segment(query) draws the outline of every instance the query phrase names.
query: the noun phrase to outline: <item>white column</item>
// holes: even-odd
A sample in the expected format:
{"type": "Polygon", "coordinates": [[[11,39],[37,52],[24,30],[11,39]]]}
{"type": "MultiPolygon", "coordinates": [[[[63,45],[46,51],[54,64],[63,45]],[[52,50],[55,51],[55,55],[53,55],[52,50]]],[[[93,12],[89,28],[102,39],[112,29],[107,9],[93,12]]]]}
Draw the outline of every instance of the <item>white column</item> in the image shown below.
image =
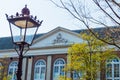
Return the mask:
{"type": "Polygon", "coordinates": [[[31,57],[32,58],[28,58],[28,62],[27,73],[27,80],[31,80],[31,78],[32,66],[33,58],[31,57]]]}
{"type": "Polygon", "coordinates": [[[23,58],[22,71],[22,80],[25,80],[26,71],[26,67],[27,59],[25,58],[23,58]]]}
{"type": "Polygon", "coordinates": [[[98,76],[96,80],[100,80],[100,71],[99,70],[97,74],[98,76]]]}
{"type": "MultiPolygon", "coordinates": [[[[68,73],[67,71],[66,76],[70,78],[71,77],[71,73],[69,71],[68,73]]],[[[67,58],[67,64],[70,63],[71,63],[69,59],[68,61],[68,55],[66,56],[67,58]]],[[[67,66],[70,67],[72,66],[67,66]]]]}
{"type": "Polygon", "coordinates": [[[46,80],[50,80],[51,76],[51,69],[52,71],[51,66],[51,62],[52,58],[53,57],[49,56],[47,58],[47,71],[46,80]]]}

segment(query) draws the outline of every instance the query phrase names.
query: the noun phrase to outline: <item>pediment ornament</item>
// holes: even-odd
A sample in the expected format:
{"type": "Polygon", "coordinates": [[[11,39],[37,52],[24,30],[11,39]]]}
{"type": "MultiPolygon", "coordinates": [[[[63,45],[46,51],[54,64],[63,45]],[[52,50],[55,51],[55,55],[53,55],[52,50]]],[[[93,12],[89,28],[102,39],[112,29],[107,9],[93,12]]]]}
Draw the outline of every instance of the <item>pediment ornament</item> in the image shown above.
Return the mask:
{"type": "Polygon", "coordinates": [[[61,33],[60,33],[55,37],[57,38],[53,40],[53,44],[63,43],[67,43],[68,41],[68,40],[63,38],[61,33]]]}

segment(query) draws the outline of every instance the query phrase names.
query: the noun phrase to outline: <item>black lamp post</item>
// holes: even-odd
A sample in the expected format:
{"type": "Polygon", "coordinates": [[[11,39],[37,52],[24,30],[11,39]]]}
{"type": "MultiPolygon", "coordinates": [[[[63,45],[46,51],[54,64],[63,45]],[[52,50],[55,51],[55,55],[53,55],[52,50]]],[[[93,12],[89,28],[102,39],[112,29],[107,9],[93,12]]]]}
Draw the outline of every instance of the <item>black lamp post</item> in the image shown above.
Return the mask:
{"type": "Polygon", "coordinates": [[[42,23],[43,21],[36,20],[37,17],[35,16],[34,18],[31,14],[30,16],[30,12],[28,8],[27,9],[27,5],[24,6],[26,7],[22,9],[22,13],[20,14],[17,12],[15,16],[13,15],[9,16],[6,14],[7,19],[9,23],[11,35],[14,46],[15,44],[15,49],[17,52],[19,56],[18,66],[17,75],[17,80],[23,80],[21,79],[22,73],[22,66],[23,58],[25,53],[26,52],[28,51],[29,47],[30,46],[31,46],[34,39],[37,31],[39,27],[42,23]],[[24,51],[25,50],[26,50],[25,52],[24,51]]]}

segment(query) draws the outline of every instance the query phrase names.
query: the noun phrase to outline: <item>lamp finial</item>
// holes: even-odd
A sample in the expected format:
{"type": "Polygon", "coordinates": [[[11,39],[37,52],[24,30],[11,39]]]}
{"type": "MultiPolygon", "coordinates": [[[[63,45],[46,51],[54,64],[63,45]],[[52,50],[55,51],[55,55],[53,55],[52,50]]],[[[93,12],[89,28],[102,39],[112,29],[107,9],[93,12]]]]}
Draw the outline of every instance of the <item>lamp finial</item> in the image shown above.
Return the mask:
{"type": "Polygon", "coordinates": [[[28,6],[26,4],[25,6],[22,10],[22,14],[25,15],[29,15],[30,14],[30,10],[26,7],[28,6]]]}

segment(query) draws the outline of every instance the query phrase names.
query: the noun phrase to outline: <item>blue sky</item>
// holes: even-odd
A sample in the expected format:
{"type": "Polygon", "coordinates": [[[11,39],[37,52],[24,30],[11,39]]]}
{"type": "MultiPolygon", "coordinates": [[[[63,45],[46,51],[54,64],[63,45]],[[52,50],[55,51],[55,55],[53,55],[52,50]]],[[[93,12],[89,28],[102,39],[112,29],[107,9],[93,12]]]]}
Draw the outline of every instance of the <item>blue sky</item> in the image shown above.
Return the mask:
{"type": "Polygon", "coordinates": [[[3,37],[10,36],[9,25],[6,19],[5,13],[6,14],[11,15],[15,15],[16,12],[19,12],[20,13],[22,8],[24,8],[25,4],[27,4],[29,9],[30,9],[31,14],[30,12],[30,14],[34,16],[38,16],[36,17],[40,20],[43,20],[43,24],[42,25],[39,29],[38,33],[44,33],[49,31],[59,26],[72,30],[86,28],[81,26],[80,28],[79,26],[72,16],[64,10],[57,7],[51,2],[48,0],[2,0],[0,3],[0,37],[3,37]]]}

